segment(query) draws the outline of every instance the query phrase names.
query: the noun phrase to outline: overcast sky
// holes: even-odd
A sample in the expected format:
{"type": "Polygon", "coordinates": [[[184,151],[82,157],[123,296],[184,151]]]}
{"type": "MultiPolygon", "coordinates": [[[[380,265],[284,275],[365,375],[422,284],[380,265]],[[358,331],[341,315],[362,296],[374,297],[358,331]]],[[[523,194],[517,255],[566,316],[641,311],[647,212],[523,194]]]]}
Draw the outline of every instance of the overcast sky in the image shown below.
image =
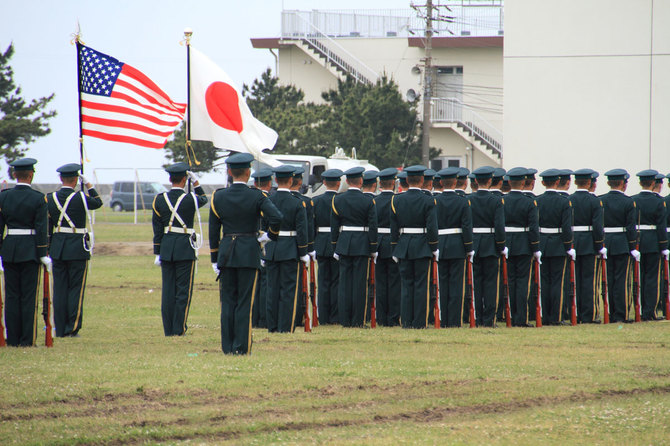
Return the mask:
{"type": "MultiPolygon", "coordinates": [[[[27,100],[55,93],[51,106],[59,115],[50,121],[51,134],[31,144],[26,155],[37,159],[35,183],[56,183],[58,179],[55,169],[64,163],[79,162],[76,57],[76,49],[70,42],[78,20],[81,26],[83,42],[87,45],[133,66],[146,74],[176,101],[186,102],[185,47],[179,45],[185,26],[194,30],[192,44],[207,55],[233,78],[239,86],[250,83],[268,67],[274,68],[274,59],[267,49],[253,49],[250,42],[251,37],[279,37],[281,9],[372,9],[407,8],[410,0],[340,0],[336,2],[320,0],[257,0],[235,1],[211,0],[190,1],[182,0],[116,0],[112,2],[73,0],[2,0],[0,7],[0,51],[4,52],[10,43],[14,43],[15,53],[10,63],[14,71],[14,80],[22,89],[22,95],[27,100]]],[[[91,179],[94,169],[100,183],[110,183],[117,179],[132,179],[134,170],[103,170],[110,168],[125,168],[160,169],[165,160],[162,150],[138,148],[127,144],[108,142],[86,137],[85,146],[89,162],[84,166],[91,179]]],[[[139,170],[140,179],[166,181],[161,170],[139,170]]],[[[5,166],[0,162],[0,181],[7,179],[5,166]]],[[[218,183],[216,175],[207,175],[204,180],[209,183],[218,183]]]]}

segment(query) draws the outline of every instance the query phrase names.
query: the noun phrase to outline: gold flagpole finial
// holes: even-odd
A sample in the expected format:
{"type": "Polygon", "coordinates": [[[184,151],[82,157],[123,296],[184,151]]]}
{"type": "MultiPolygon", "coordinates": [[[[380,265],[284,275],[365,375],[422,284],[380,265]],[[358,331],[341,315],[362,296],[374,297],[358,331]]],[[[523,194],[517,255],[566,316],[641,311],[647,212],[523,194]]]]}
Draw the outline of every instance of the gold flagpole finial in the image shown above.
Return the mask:
{"type": "Polygon", "coordinates": [[[184,41],[188,47],[190,45],[190,41],[193,33],[192,29],[190,27],[186,27],[184,30],[184,38],[181,42],[180,40],[180,45],[184,45],[184,41]]]}
{"type": "Polygon", "coordinates": [[[77,24],[75,32],[71,34],[71,39],[70,44],[73,45],[78,42],[84,45],[86,45],[85,44],[81,38],[82,34],[81,32],[81,28],[78,20],[77,19],[77,24]]]}

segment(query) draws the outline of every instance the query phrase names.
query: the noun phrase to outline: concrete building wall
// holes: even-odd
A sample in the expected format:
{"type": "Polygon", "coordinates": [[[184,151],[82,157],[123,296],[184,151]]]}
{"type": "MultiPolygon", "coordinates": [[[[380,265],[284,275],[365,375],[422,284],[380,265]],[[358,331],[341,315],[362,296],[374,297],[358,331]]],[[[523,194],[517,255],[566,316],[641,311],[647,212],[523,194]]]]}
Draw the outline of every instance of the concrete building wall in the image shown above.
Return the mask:
{"type": "MultiPolygon", "coordinates": [[[[601,172],[621,166],[632,174],[650,167],[667,173],[670,168],[670,59],[670,31],[665,25],[670,22],[670,0],[638,0],[634,2],[619,0],[566,0],[559,2],[544,0],[508,0],[505,5],[504,85],[505,133],[504,167],[532,166],[542,170],[550,167],[571,168],[591,167],[601,172]]],[[[606,191],[605,181],[601,181],[599,191],[606,191]]],[[[639,190],[632,181],[631,193],[639,190]]]]}

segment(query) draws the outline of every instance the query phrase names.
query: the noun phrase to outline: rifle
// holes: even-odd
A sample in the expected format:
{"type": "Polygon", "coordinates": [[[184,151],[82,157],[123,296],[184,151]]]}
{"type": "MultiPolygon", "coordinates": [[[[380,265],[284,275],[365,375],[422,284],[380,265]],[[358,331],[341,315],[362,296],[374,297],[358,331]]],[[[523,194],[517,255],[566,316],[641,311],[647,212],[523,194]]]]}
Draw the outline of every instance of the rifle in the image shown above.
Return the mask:
{"type": "Polygon", "coordinates": [[[510,305],[510,301],[508,279],[507,260],[503,254],[501,257],[502,266],[503,290],[503,297],[505,300],[505,317],[506,325],[508,328],[512,326],[510,305]]]}
{"type": "Polygon", "coordinates": [[[665,319],[670,321],[670,295],[669,268],[669,264],[668,260],[664,258],[663,263],[664,261],[664,269],[665,291],[665,319]]]}
{"type": "Polygon", "coordinates": [[[45,340],[45,347],[53,347],[53,343],[51,319],[51,296],[49,278],[50,280],[49,273],[46,266],[44,266],[44,276],[43,299],[43,311],[42,313],[46,327],[45,340]]]}
{"type": "Polygon", "coordinates": [[[571,325],[576,327],[577,323],[577,312],[576,293],[575,270],[575,262],[570,255],[570,286],[571,308],[571,325]]]}
{"type": "Polygon", "coordinates": [[[317,297],[316,290],[315,267],[315,263],[313,259],[310,259],[310,296],[312,304],[312,317],[313,327],[318,327],[318,316],[317,297]]]}
{"type": "Polygon", "coordinates": [[[2,284],[3,286],[1,279],[0,280],[0,347],[5,347],[6,345],[5,334],[5,329],[3,323],[3,307],[2,288],[2,284]]]}
{"type": "Polygon", "coordinates": [[[601,291],[603,303],[603,324],[609,324],[609,310],[608,291],[607,274],[607,270],[606,259],[602,257],[601,262],[601,291]]]}
{"type": "MultiPolygon", "coordinates": [[[[640,262],[635,259],[635,264],[633,272],[633,288],[635,300],[634,303],[635,318],[635,322],[641,322],[641,298],[640,275],[640,262]]],[[[639,251],[639,245],[635,247],[639,251]]]]}
{"type": "Polygon", "coordinates": [[[474,292],[474,284],[472,264],[468,259],[466,259],[467,277],[467,287],[468,293],[470,297],[469,318],[469,324],[470,328],[474,328],[476,325],[475,295],[474,292]]]}
{"type": "Polygon", "coordinates": [[[375,264],[374,259],[370,258],[369,263],[370,267],[369,280],[370,290],[372,295],[371,306],[371,328],[376,328],[376,295],[375,268],[375,264]]]}
{"type": "Polygon", "coordinates": [[[441,328],[441,311],[439,293],[438,270],[438,263],[433,256],[432,263],[431,293],[435,296],[434,310],[434,328],[441,328]]]}
{"type": "Polygon", "coordinates": [[[541,278],[540,261],[534,258],[534,273],[533,271],[535,285],[536,295],[536,327],[541,329],[542,325],[542,312],[541,289],[541,278]]]}
{"type": "Polygon", "coordinates": [[[304,332],[311,332],[311,325],[309,315],[309,311],[310,305],[308,293],[307,289],[307,268],[305,264],[301,262],[301,281],[302,285],[301,290],[301,300],[305,303],[304,318],[304,332]]]}

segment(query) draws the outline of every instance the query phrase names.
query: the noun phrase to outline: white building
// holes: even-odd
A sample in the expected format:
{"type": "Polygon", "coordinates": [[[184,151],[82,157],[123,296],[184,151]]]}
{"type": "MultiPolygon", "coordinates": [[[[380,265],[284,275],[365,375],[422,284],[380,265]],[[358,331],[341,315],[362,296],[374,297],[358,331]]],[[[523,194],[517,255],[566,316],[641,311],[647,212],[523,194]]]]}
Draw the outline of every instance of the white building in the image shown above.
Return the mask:
{"type": "MultiPolygon", "coordinates": [[[[251,39],[254,47],[268,49],[277,57],[277,75],[282,85],[294,85],[304,91],[306,101],[322,102],[321,93],[337,87],[337,80],[350,75],[362,82],[373,82],[384,73],[395,80],[402,94],[421,101],[423,87],[425,23],[413,9],[376,11],[283,11],[282,16],[282,31],[280,37],[251,39]]],[[[503,17],[501,0],[473,1],[452,2],[451,13],[442,8],[439,14],[456,16],[454,23],[439,22],[434,25],[439,31],[432,41],[432,65],[436,67],[432,84],[431,117],[430,146],[441,149],[441,157],[432,161],[432,167],[439,168],[454,164],[471,168],[483,165],[500,165],[502,160],[503,50],[503,17]]],[[[420,101],[418,119],[422,118],[420,101]]]]}

